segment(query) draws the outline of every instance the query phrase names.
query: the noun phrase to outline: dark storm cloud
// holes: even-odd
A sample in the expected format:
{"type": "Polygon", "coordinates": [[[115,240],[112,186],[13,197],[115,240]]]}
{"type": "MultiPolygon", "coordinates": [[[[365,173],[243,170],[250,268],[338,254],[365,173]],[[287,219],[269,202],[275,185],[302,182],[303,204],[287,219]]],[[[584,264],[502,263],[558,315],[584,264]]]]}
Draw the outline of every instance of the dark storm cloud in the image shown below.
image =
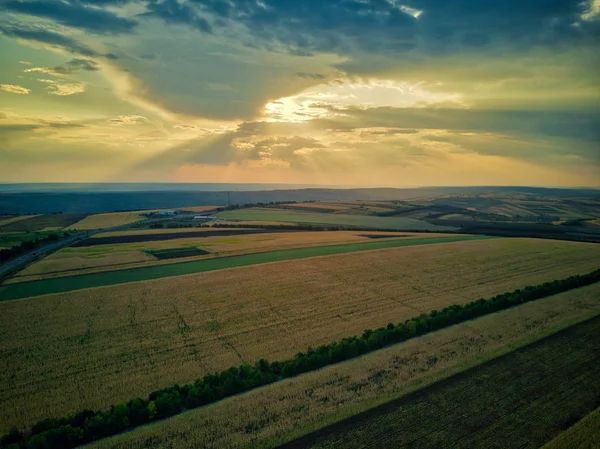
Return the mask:
{"type": "Polygon", "coordinates": [[[82,44],[78,43],[75,39],[38,27],[30,28],[22,28],[14,26],[0,24],[0,33],[6,36],[40,43],[62,48],[66,51],[90,57],[97,56],[101,56],[99,53],[82,44]]]}
{"type": "Polygon", "coordinates": [[[6,11],[20,13],[50,19],[62,24],[76,28],[82,29],[92,33],[101,34],[124,34],[131,33],[137,23],[133,20],[120,17],[109,11],[102,9],[88,7],[77,2],[67,3],[59,1],[13,1],[2,3],[1,8],[6,11]]]}

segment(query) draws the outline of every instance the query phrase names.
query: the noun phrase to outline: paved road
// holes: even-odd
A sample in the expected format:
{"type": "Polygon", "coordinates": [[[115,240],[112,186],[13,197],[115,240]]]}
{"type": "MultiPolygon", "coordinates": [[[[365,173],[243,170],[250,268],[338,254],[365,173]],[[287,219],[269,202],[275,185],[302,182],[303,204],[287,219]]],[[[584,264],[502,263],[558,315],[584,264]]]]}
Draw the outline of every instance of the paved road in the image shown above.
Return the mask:
{"type": "Polygon", "coordinates": [[[181,215],[170,217],[153,218],[128,224],[91,231],[56,242],[37,249],[20,257],[0,266],[0,279],[8,272],[21,265],[24,265],[40,256],[48,254],[60,248],[68,246],[80,239],[88,238],[98,233],[115,231],[130,228],[135,226],[142,222],[146,224],[157,222],[162,222],[181,218],[181,215]]]}

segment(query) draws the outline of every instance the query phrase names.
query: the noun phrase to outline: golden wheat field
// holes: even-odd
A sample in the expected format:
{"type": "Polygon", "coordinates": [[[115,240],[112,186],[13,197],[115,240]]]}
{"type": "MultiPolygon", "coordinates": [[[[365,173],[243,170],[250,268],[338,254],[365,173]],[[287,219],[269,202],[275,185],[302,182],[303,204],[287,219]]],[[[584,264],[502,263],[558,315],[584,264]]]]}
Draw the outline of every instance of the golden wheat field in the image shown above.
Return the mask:
{"type": "Polygon", "coordinates": [[[561,433],[547,444],[543,446],[543,449],[597,449],[600,445],[600,408],[597,409],[569,428],[561,433]]]}
{"type": "MultiPolygon", "coordinates": [[[[29,266],[17,274],[9,283],[111,270],[163,264],[225,256],[289,249],[369,241],[364,232],[350,231],[315,231],[307,232],[272,233],[189,238],[132,243],[118,243],[85,247],[65,248],[29,266]],[[146,252],[151,251],[179,248],[196,248],[208,250],[212,254],[160,261],[146,252]]],[[[392,238],[405,237],[432,238],[445,236],[446,234],[427,233],[418,235],[407,233],[381,232],[369,232],[368,235],[394,236],[392,238]]],[[[128,234],[118,232],[118,236],[129,235],[144,235],[143,233],[130,231],[128,234]]],[[[205,237],[209,231],[204,229],[199,233],[205,237]]],[[[100,236],[110,236],[114,233],[107,233],[100,236]]]]}
{"type": "Polygon", "coordinates": [[[7,428],[16,423],[30,423],[42,417],[59,415],[85,408],[99,408],[176,383],[188,382],[202,375],[247,361],[252,362],[264,357],[274,360],[285,359],[299,351],[393,321],[402,321],[426,311],[592,270],[600,265],[600,254],[595,244],[529,239],[494,239],[486,240],[387,249],[251,266],[84,290],[0,303],[0,324],[1,360],[8,369],[0,371],[0,420],[7,428]]]}
{"type": "MultiPolygon", "coordinates": [[[[200,447],[209,448],[273,447],[302,434],[370,408],[497,356],[600,313],[600,285],[595,285],[570,291],[462,324],[369,354],[365,356],[281,382],[205,407],[90,445],[90,449],[126,448],[130,449],[157,448],[183,449],[200,447]]],[[[592,436],[591,427],[587,425],[578,433],[592,436]]],[[[562,447],[594,447],[573,445],[567,446],[554,445],[551,449],[562,447]]]]}
{"type": "Polygon", "coordinates": [[[96,214],[90,215],[69,227],[70,229],[85,230],[89,230],[107,228],[134,223],[138,221],[142,221],[147,218],[140,214],[151,211],[135,211],[133,212],[120,212],[96,214]]]}

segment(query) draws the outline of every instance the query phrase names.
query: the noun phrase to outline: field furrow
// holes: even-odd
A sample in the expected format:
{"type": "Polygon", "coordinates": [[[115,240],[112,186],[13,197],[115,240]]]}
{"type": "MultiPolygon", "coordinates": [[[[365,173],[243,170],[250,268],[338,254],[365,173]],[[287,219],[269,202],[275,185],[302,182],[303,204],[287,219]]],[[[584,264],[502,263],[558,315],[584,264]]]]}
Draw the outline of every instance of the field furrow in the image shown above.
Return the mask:
{"type": "Polygon", "coordinates": [[[600,391],[600,317],[596,317],[510,354],[437,383],[398,400],[367,411],[282,446],[286,449],[311,447],[318,448],[352,448],[405,447],[434,448],[440,447],[473,448],[477,447],[503,449],[529,447],[539,447],[572,422],[584,416],[596,407],[600,391]]]}

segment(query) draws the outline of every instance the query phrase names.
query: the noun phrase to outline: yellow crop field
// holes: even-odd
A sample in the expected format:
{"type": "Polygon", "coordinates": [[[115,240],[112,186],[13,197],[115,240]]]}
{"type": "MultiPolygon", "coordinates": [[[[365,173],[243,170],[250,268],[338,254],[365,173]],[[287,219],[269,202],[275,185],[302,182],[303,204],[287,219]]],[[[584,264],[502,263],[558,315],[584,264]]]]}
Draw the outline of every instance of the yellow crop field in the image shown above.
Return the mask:
{"type": "Polygon", "coordinates": [[[202,375],[247,361],[252,362],[265,357],[273,360],[286,359],[301,350],[393,321],[398,322],[430,310],[593,270],[600,264],[600,254],[595,244],[529,239],[493,239],[387,249],[266,264],[83,290],[0,303],[1,362],[8,369],[0,370],[0,421],[6,425],[30,423],[42,417],[61,415],[84,408],[101,408],[172,384],[189,382],[202,375]]]}
{"type": "MultiPolygon", "coordinates": [[[[600,313],[600,304],[597,300],[600,290],[599,284],[567,292],[458,325],[342,363],[295,378],[282,381],[237,397],[179,415],[88,446],[91,449],[116,449],[169,448],[173,449],[210,448],[274,447],[294,437],[352,415],[420,388],[438,380],[541,338],[559,329],[582,321],[600,313]]],[[[590,447],[594,446],[550,445],[547,449],[590,447]]],[[[583,421],[596,424],[600,415],[596,412],[595,422],[590,416],[583,421]]],[[[594,434],[587,424],[584,431],[588,438],[594,434]]]]}
{"type": "MultiPolygon", "coordinates": [[[[29,266],[14,277],[12,282],[20,282],[47,278],[102,271],[185,261],[242,254],[316,246],[367,241],[371,240],[364,234],[411,238],[416,235],[408,233],[340,231],[315,231],[307,232],[269,233],[162,240],[133,243],[120,243],[82,247],[65,248],[29,266]],[[196,247],[209,250],[212,254],[160,261],[145,252],[168,249],[196,247]]],[[[102,233],[100,236],[144,235],[144,231],[129,231],[129,232],[102,233]]],[[[445,234],[428,233],[416,236],[420,238],[432,238],[444,236],[445,234]]],[[[205,236],[209,231],[205,230],[200,233],[205,236]]]]}
{"type": "Polygon", "coordinates": [[[85,230],[89,230],[107,228],[134,223],[138,221],[142,221],[146,219],[142,214],[149,211],[137,211],[133,212],[124,212],[106,213],[89,215],[82,220],[70,226],[71,229],[85,230]]]}

